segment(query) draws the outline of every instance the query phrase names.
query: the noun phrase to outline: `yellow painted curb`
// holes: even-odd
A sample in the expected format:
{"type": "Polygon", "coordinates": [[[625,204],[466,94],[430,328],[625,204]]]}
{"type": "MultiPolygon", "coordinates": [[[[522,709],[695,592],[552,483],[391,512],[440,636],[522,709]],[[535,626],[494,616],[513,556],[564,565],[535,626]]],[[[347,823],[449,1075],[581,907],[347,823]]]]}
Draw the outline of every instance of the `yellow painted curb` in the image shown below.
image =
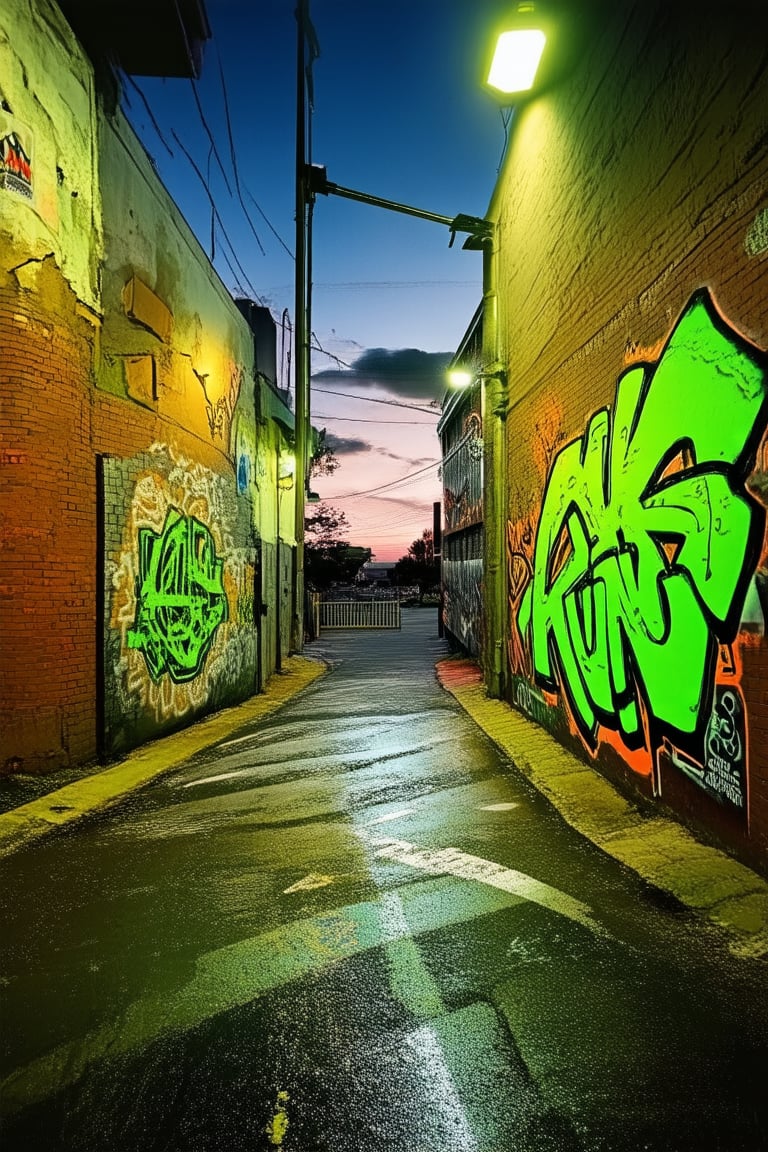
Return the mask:
{"type": "Polygon", "coordinates": [[[327,671],[327,666],[316,660],[295,656],[287,659],[281,671],[270,678],[263,692],[241,704],[221,711],[182,730],[137,749],[117,764],[94,773],[6,813],[0,814],[0,857],[8,854],[37,837],[111,805],[240,727],[270,715],[327,671]]]}
{"type": "Polygon", "coordinates": [[[482,685],[443,684],[472,719],[552,803],[570,825],[618,861],[728,932],[732,954],[747,957],[768,957],[768,884],[763,878],[722,851],[701,843],[681,824],[664,816],[645,818],[604,776],[564,748],[553,736],[502,701],[488,697],[482,685]]]}

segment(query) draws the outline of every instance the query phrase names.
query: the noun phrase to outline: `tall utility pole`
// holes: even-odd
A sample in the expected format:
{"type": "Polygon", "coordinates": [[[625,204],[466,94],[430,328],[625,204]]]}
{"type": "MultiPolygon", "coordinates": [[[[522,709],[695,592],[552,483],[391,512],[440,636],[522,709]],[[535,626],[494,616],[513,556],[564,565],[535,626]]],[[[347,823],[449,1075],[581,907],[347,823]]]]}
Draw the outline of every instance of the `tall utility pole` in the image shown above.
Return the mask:
{"type": "Polygon", "coordinates": [[[308,463],[309,397],[308,297],[309,293],[308,258],[308,210],[306,117],[307,113],[306,57],[306,38],[308,19],[308,0],[298,0],[296,11],[297,32],[295,196],[296,211],[295,222],[295,325],[294,330],[295,352],[295,527],[296,551],[292,629],[292,649],[299,652],[303,649],[304,629],[304,521],[308,463]]]}

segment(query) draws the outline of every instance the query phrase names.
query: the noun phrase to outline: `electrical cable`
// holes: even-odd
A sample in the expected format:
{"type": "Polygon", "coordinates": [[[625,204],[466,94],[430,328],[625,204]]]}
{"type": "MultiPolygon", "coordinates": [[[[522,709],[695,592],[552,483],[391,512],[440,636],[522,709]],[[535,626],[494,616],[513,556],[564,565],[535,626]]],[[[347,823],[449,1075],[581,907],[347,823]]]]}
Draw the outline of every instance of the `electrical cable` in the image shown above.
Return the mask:
{"type": "Polygon", "coordinates": [[[276,230],[267,216],[246,185],[243,183],[243,192],[249,197],[271,231],[290,257],[295,263],[295,254],[276,230]]]}
{"type": "Polygon", "coordinates": [[[355,394],[331,390],[313,386],[313,391],[324,394],[328,394],[361,401],[405,408],[422,412],[429,414],[437,418],[439,414],[434,408],[428,408],[403,402],[387,400],[371,397],[366,397],[355,394]]]}
{"type": "Polygon", "coordinates": [[[230,197],[232,196],[232,190],[216,146],[214,138],[207,121],[202,108],[196,86],[195,82],[190,76],[189,80],[200,120],[207,135],[230,197]]]}
{"type": "MultiPolygon", "coordinates": [[[[122,72],[122,77],[129,82],[140,98],[148,115],[156,133],[161,142],[171,157],[175,158],[174,153],[160,128],[145,94],[133,78],[127,73],[122,72]]],[[[129,105],[131,100],[128,100],[129,105]]],[[[128,98],[126,93],[126,100],[128,98]]]]}
{"type": "Polygon", "coordinates": [[[233,284],[240,297],[245,297],[246,293],[242,285],[238,279],[237,274],[225,252],[223,250],[221,253],[222,258],[226,263],[233,278],[233,284]]]}
{"type": "Polygon", "coordinates": [[[243,278],[244,283],[248,286],[254,299],[263,306],[264,302],[258,295],[238,259],[234,247],[217,210],[209,186],[191,155],[173,129],[172,135],[183,152],[202,184],[207,194],[216,220],[222,233],[226,240],[233,258],[243,278]]]}
{"type": "Polygon", "coordinates": [[[351,369],[351,365],[334,354],[327,351],[321,346],[316,333],[312,332],[310,336],[310,349],[321,353],[329,358],[342,368],[351,369]],[[315,340],[315,344],[311,343],[312,338],[315,340]]]}
{"type": "Polygon", "coordinates": [[[511,106],[508,110],[500,109],[501,116],[504,133],[504,141],[497,171],[497,176],[500,175],[509,142],[509,125],[512,119],[515,109],[511,106]]]}
{"type": "Polygon", "coordinates": [[[360,423],[389,424],[395,424],[421,427],[427,429],[431,426],[424,422],[409,420],[401,420],[371,419],[352,417],[343,417],[330,414],[326,414],[314,413],[313,419],[324,419],[347,422],[360,423]]]}
{"type": "Polygon", "coordinates": [[[432,464],[408,474],[400,479],[376,487],[372,489],[354,493],[348,493],[334,496],[328,499],[338,500],[345,499],[357,498],[374,494],[400,486],[423,474],[439,467],[441,462],[437,461],[432,464]]]}
{"type": "MultiPolygon", "coordinates": [[[[224,71],[217,43],[214,38],[214,44],[218,64],[230,150],[230,156],[238,199],[251,229],[258,242],[261,251],[265,256],[265,252],[250,216],[243,200],[241,188],[229,108],[229,101],[224,71]]],[[[253,196],[249,192],[248,194],[270,229],[292,258],[296,258],[276,231],[253,196]]]]}
{"type": "MultiPolygon", "coordinates": [[[[248,211],[244,203],[240,189],[239,176],[237,167],[226,93],[227,89],[223,88],[225,112],[228,131],[232,163],[237,195],[238,199],[251,231],[262,254],[267,255],[248,211]]],[[[233,194],[214,141],[214,138],[204,113],[194,81],[190,79],[199,116],[207,134],[230,196],[233,194]]],[[[219,58],[219,65],[221,71],[221,63],[219,58]]],[[[221,73],[223,85],[223,70],[221,73]]]]}

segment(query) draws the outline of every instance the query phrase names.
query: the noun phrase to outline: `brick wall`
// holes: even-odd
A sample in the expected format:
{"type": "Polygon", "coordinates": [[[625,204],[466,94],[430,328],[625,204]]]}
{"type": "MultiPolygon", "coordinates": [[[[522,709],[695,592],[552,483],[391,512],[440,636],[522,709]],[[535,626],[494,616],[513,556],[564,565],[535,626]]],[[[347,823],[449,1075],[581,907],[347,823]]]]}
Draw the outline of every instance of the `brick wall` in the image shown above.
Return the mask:
{"type": "Polygon", "coordinates": [[[98,325],[76,299],[52,260],[45,260],[26,289],[9,274],[0,285],[0,322],[4,351],[0,368],[3,397],[3,567],[0,621],[3,666],[1,763],[7,770],[46,771],[115,754],[221,706],[242,700],[258,688],[254,610],[255,541],[250,493],[238,493],[233,465],[223,451],[135,402],[97,390],[93,378],[98,325]],[[126,649],[125,635],[135,618],[139,527],[160,531],[171,507],[205,525],[221,563],[227,614],[199,671],[189,684],[175,684],[167,672],[154,681],[141,649],[126,649]]]}
{"type": "Polygon", "coordinates": [[[96,733],[93,707],[96,691],[96,486],[91,440],[93,412],[90,379],[94,327],[77,313],[74,298],[50,260],[39,266],[37,292],[20,289],[11,275],[0,282],[0,328],[4,352],[0,364],[0,388],[2,392],[3,548],[0,624],[3,652],[3,733],[0,763],[35,771],[86,760],[96,755],[96,733]]]}
{"type": "Polygon", "coordinates": [[[674,810],[752,863],[768,867],[768,650],[766,639],[765,443],[766,299],[768,295],[765,117],[768,89],[762,51],[768,31],[766,15],[696,20],[687,5],[639,4],[605,8],[582,52],[549,88],[518,112],[507,161],[491,207],[499,222],[498,276],[501,356],[509,368],[511,405],[507,425],[510,634],[507,638],[508,698],[621,783],[674,810]],[[667,358],[668,398],[640,431],[659,453],[644,494],[622,489],[590,421],[605,409],[610,444],[631,444],[630,464],[640,456],[638,424],[622,425],[617,409],[618,380],[635,366],[644,365],[646,389],[676,325],[698,293],[725,343],[692,335],[667,358]],[[566,447],[580,439],[584,451],[557,503],[552,480],[566,447]],[[739,445],[726,445],[748,390],[756,396],[739,445]],[[664,479],[670,486],[664,509],[651,526],[646,503],[664,479]],[[549,609],[573,579],[562,601],[569,613],[558,641],[549,609]],[[717,605],[709,593],[742,560],[744,569],[717,605]],[[695,373],[688,422],[676,420],[676,406],[695,373]],[[608,559],[627,564],[621,581],[608,591],[608,559]],[[562,645],[569,628],[583,649],[574,663],[562,645]],[[709,646],[701,675],[695,671],[702,638],[704,628],[709,646]],[[728,476],[719,497],[706,476],[728,476]],[[686,470],[699,478],[684,492],[686,470]],[[688,619],[689,632],[670,631],[688,619]],[[679,516],[669,510],[679,496],[679,516]]]}

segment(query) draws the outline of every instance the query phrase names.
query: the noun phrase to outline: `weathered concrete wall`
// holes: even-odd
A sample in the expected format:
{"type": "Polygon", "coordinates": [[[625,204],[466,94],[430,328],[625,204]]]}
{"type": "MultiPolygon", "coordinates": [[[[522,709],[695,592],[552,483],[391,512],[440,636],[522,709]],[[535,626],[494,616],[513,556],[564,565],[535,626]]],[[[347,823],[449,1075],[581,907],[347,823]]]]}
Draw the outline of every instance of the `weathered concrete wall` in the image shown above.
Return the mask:
{"type": "Polygon", "coordinates": [[[154,173],[131,128],[119,114],[99,120],[99,157],[104,209],[103,328],[95,383],[113,402],[96,408],[95,449],[103,459],[102,495],[104,586],[104,749],[111,755],[213,709],[245,698],[259,687],[254,604],[258,529],[254,514],[256,435],[252,334],[154,173]],[[131,412],[140,443],[128,446],[122,417],[116,431],[112,413],[114,407],[131,412]]]}
{"type": "Polygon", "coordinates": [[[490,210],[499,221],[498,296],[500,353],[509,370],[511,405],[507,428],[510,623],[507,698],[597,762],[609,775],[668,804],[753,862],[768,865],[768,669],[766,577],[766,349],[768,345],[768,220],[764,203],[768,183],[766,42],[768,17],[755,6],[737,4],[703,19],[695,5],[648,2],[600,7],[584,43],[555,84],[518,110],[510,149],[490,210]]]}
{"type": "Polygon", "coordinates": [[[7,161],[0,164],[0,258],[4,271],[23,261],[40,260],[50,255],[79,300],[94,309],[99,307],[98,267],[101,251],[99,191],[95,173],[95,94],[91,67],[57,5],[38,0],[5,0],[0,11],[0,138],[7,161]],[[12,159],[14,153],[25,172],[19,173],[12,159]]]}

